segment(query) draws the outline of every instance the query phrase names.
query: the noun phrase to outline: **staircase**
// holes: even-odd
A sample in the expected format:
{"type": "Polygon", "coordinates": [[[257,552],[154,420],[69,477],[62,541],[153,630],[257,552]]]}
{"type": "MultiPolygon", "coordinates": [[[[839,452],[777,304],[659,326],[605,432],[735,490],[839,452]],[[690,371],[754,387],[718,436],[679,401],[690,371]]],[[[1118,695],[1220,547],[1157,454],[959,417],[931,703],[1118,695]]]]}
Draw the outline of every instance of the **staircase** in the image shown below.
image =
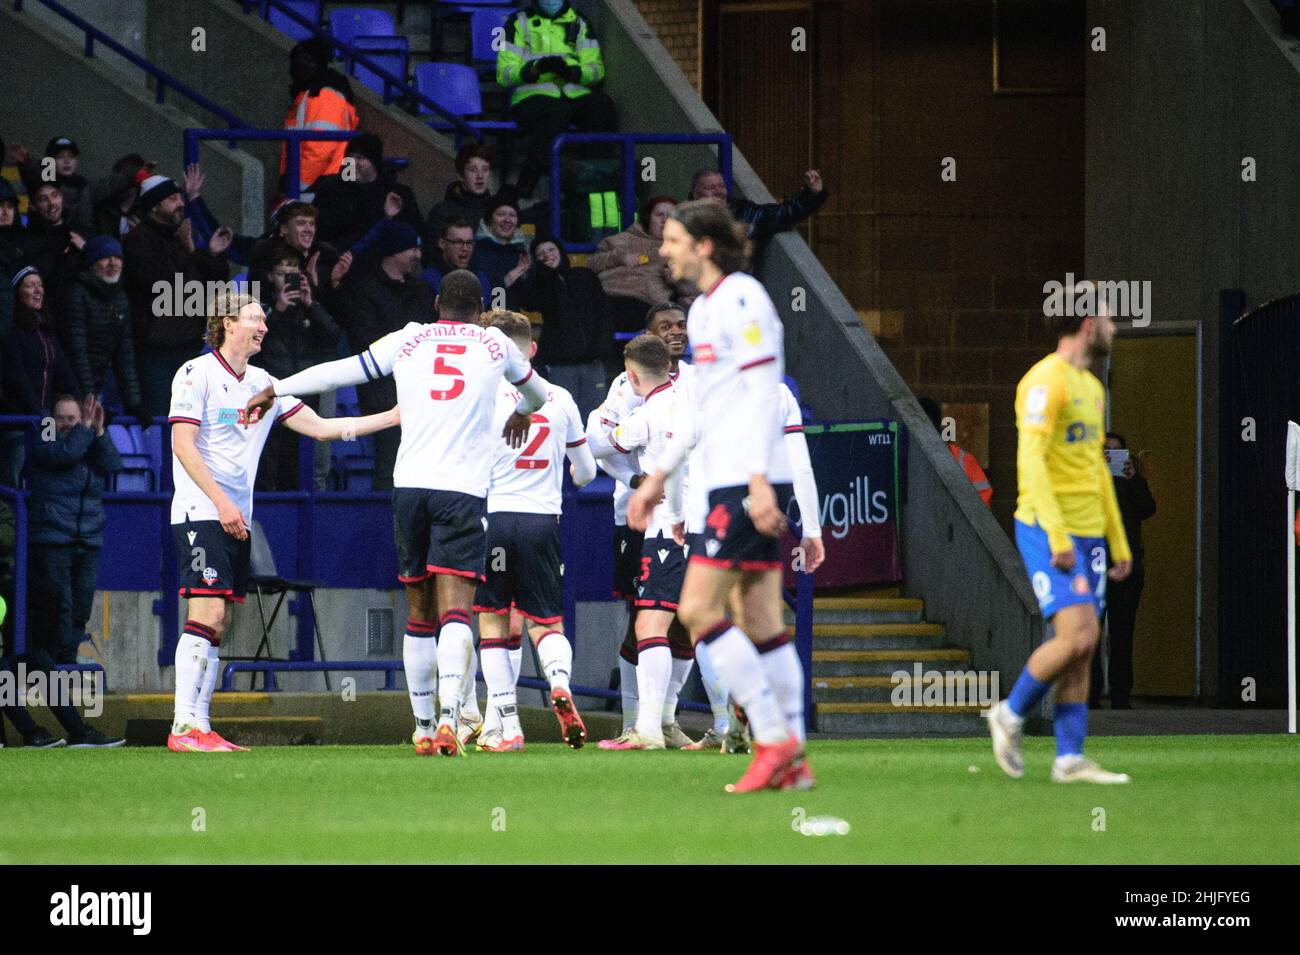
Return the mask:
{"type": "MultiPolygon", "coordinates": [[[[984,732],[977,699],[969,699],[965,705],[922,704],[922,686],[912,686],[913,700],[895,701],[903,682],[893,676],[901,671],[911,678],[918,664],[922,672],[970,671],[972,658],[967,650],[946,646],[944,626],[925,622],[923,600],[898,596],[897,587],[850,596],[818,597],[814,602],[812,683],[818,733],[854,735],[964,735],[984,732]]],[[[787,611],[787,624],[793,627],[793,615],[787,611]]]]}

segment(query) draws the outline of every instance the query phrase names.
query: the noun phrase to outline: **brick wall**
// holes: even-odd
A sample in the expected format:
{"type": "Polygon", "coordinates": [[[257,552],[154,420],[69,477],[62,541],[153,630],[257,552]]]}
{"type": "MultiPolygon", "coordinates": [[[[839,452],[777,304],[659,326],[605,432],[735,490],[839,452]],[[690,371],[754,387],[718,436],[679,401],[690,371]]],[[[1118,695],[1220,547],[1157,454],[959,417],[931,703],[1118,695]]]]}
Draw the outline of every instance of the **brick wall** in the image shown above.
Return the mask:
{"type": "Polygon", "coordinates": [[[698,66],[700,11],[700,0],[636,0],[637,7],[660,41],[676,62],[691,84],[700,90],[700,82],[698,66]]]}

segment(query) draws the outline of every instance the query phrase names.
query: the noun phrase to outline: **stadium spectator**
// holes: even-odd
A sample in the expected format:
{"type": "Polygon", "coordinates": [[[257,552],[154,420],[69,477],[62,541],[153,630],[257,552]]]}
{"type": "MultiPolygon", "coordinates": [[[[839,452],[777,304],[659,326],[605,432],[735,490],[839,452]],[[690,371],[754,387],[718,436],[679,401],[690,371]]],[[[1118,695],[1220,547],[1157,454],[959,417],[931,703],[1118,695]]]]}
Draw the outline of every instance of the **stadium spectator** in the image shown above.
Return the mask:
{"type": "MultiPolygon", "coordinates": [[[[358,116],[349,79],[329,68],[331,53],[329,44],[321,39],[309,38],[297,44],[290,52],[290,103],[283,125],[286,130],[353,131],[358,128],[358,116]]],[[[345,156],[346,143],[339,141],[304,141],[300,147],[299,192],[304,193],[321,178],[339,173],[345,156]]],[[[280,171],[282,182],[287,170],[287,144],[282,148],[280,171]]]]}
{"type": "Polygon", "coordinates": [[[637,221],[627,230],[601,240],[596,251],[588,258],[588,267],[598,274],[603,288],[608,298],[608,310],[615,332],[638,333],[644,329],[646,312],[649,306],[673,300],[677,292],[668,273],[668,262],[658,253],[662,242],[664,222],[676,204],[676,200],[668,196],[655,196],[648,200],[640,210],[637,221]]]}
{"type": "Polygon", "coordinates": [[[266,283],[274,263],[272,258],[283,244],[298,252],[300,268],[314,290],[321,290],[323,278],[327,279],[339,257],[337,250],[330,244],[320,241],[317,236],[318,209],[313,205],[299,200],[288,200],[273,212],[271,233],[257,240],[250,251],[249,282],[266,283]]]}
{"type": "MultiPolygon", "coordinates": [[[[126,740],[108,736],[101,731],[88,725],[74,707],[60,702],[50,702],[49,709],[68,734],[66,739],[52,735],[35,721],[25,707],[18,703],[11,705],[0,705],[0,712],[9,719],[23,739],[24,748],[37,748],[48,749],[66,746],[73,748],[112,748],[124,746],[126,740]]],[[[17,679],[19,663],[25,666],[24,673],[29,676],[36,671],[55,672],[55,662],[46,652],[38,648],[32,648],[19,657],[0,656],[0,670],[12,674],[11,679],[17,679]]],[[[50,679],[46,684],[52,687],[62,685],[50,679]]],[[[3,743],[2,725],[0,726],[0,747],[3,743]]]]}
{"type": "Polygon", "coordinates": [[[693,176],[690,199],[711,199],[726,204],[735,219],[745,224],[748,235],[758,249],[775,234],[791,229],[815,213],[828,198],[819,170],[810,169],[804,173],[804,185],[799,193],[778,203],[759,204],[742,198],[728,196],[726,180],[720,172],[701,168],[693,176]]]}
{"type": "MultiPolygon", "coordinates": [[[[1138,459],[1131,453],[1124,462],[1122,475],[1112,476],[1121,517],[1133,556],[1132,571],[1125,580],[1108,581],[1106,592],[1106,623],[1108,635],[1109,655],[1107,670],[1111,708],[1119,710],[1131,709],[1130,695],[1133,681],[1132,662],[1136,615],[1144,584],[1144,550],[1141,534],[1141,523],[1156,514],[1156,504],[1146,480],[1140,471],[1138,459]]],[[[1090,688],[1090,707],[1099,708],[1103,682],[1100,656],[1099,652],[1093,654],[1090,688]]],[[[1128,450],[1127,441],[1121,434],[1107,432],[1104,448],[1111,451],[1128,450]]]]}
{"type": "MultiPolygon", "coordinates": [[[[457,154],[455,163],[458,179],[447,186],[444,199],[431,208],[426,225],[426,248],[431,253],[448,223],[457,220],[464,220],[476,229],[486,216],[495,197],[491,192],[491,182],[493,155],[488,147],[474,142],[461,148],[457,154]]],[[[515,199],[513,186],[504,185],[497,195],[515,199]]]]}
{"type": "Polygon", "coordinates": [[[591,132],[607,132],[617,129],[617,116],[612,99],[596,88],[606,75],[600,48],[588,22],[564,0],[534,0],[527,8],[516,13],[506,26],[506,37],[497,57],[496,82],[511,90],[510,116],[531,139],[516,188],[519,198],[530,197],[540,177],[550,168],[551,145],[555,137],[572,126],[591,132]]]}
{"type": "MultiPolygon", "coordinates": [[[[448,272],[456,270],[468,270],[475,249],[474,228],[467,220],[453,219],[444,224],[435,249],[429,252],[427,265],[420,274],[420,279],[428,283],[435,293],[441,290],[442,280],[448,272]]],[[[475,272],[482,286],[484,301],[491,300],[491,283],[485,272],[475,272]]]]}
{"type": "Polygon", "coordinates": [[[19,171],[29,195],[34,194],[36,185],[42,182],[54,182],[60,191],[65,219],[70,228],[87,237],[95,230],[90,186],[85,178],[77,173],[79,149],[74,141],[64,135],[50,139],[44,154],[44,159],[53,161],[47,173],[46,164],[32,156],[22,144],[13,144],[12,153],[19,166],[19,171]]]}
{"type": "Polygon", "coordinates": [[[315,183],[313,202],[318,211],[317,232],[320,240],[343,250],[352,250],[357,255],[365,249],[353,249],[372,227],[386,218],[404,222],[421,232],[424,226],[415,196],[410,187],[400,183],[383,167],[383,143],[379,136],[366,132],[346,143],[346,157],[355,161],[355,179],[347,179],[340,173],[330,174],[315,183]]]}
{"type": "MultiPolygon", "coordinates": [[[[206,250],[215,234],[223,228],[200,194],[206,177],[198,163],[186,165],[181,182],[185,208],[185,215],[190,224],[192,238],[196,249],[206,250]]],[[[225,253],[229,260],[241,264],[247,264],[252,246],[256,241],[255,237],[235,233],[227,228],[230,240],[225,253]]]]}
{"type": "Polygon", "coordinates": [[[88,239],[83,254],[85,267],[72,286],[63,309],[61,331],[71,366],[83,393],[103,396],[110,365],[113,371],[117,394],[122,406],[146,428],[152,423],[143,404],[135,363],[135,350],[126,291],[122,286],[123,250],[117,239],[105,234],[88,239]]]}
{"type": "MultiPolygon", "coordinates": [[[[388,220],[377,229],[371,251],[379,258],[375,264],[341,287],[340,296],[343,305],[338,317],[347,335],[351,352],[361,353],[379,338],[412,322],[427,323],[433,317],[435,301],[432,289],[418,278],[421,267],[421,242],[418,231],[408,223],[388,220]]],[[[374,434],[375,463],[374,490],[392,489],[392,473],[400,437],[400,429],[389,428],[374,434]]],[[[388,411],[397,403],[396,384],[390,375],[357,387],[358,402],[363,415],[388,411]]]]}
{"type": "Polygon", "coordinates": [[[14,276],[24,263],[28,237],[19,217],[17,196],[7,180],[0,178],[0,339],[7,335],[13,325],[14,290],[12,282],[14,276]]]}
{"type": "Polygon", "coordinates": [[[30,532],[32,636],[59,663],[74,663],[91,612],[96,586],[98,560],[106,520],[102,499],[104,476],[121,470],[119,453],[105,430],[105,410],[92,393],[81,403],[67,394],[56,397],[53,408],[55,429],[53,440],[34,441],[29,470],[32,521],[30,532]]]}
{"type": "MultiPolygon", "coordinates": [[[[302,252],[295,246],[280,241],[270,253],[271,268],[267,280],[261,287],[268,331],[257,363],[275,378],[283,378],[316,364],[335,360],[342,332],[326,309],[314,299],[312,287],[302,269],[302,252]]],[[[299,435],[286,428],[278,428],[271,431],[258,472],[257,489],[269,491],[299,491],[299,435]]],[[[314,482],[317,490],[323,490],[328,476],[331,446],[326,442],[315,442],[312,447],[315,454],[314,482]]],[[[327,405],[328,417],[333,417],[334,392],[303,397],[302,401],[319,414],[323,403],[327,405]]]]}
{"type": "Polygon", "coordinates": [[[935,428],[940,434],[949,450],[966,476],[985,504],[990,507],[993,494],[993,490],[986,474],[973,454],[966,451],[956,442],[947,440],[942,423],[942,414],[939,404],[931,397],[919,397],[918,402],[935,428]]]}
{"type": "Polygon", "coordinates": [[[230,271],[225,253],[233,237],[228,229],[218,229],[204,250],[196,249],[190,220],[185,216],[185,204],[179,183],[161,176],[151,176],[142,181],[137,206],[140,221],[123,240],[124,275],[137,353],[137,372],[145,408],[152,417],[165,416],[168,412],[172,379],[178,366],[202,352],[206,327],[205,306],[194,314],[173,314],[178,297],[183,303],[185,288],[175,289],[176,283],[225,281],[230,271]],[[159,282],[168,290],[160,294],[154,289],[159,282]]]}
{"type": "Polygon", "coordinates": [[[57,185],[51,182],[37,182],[29,192],[30,210],[28,227],[29,239],[26,251],[26,262],[37,267],[44,281],[46,295],[50,305],[56,312],[68,287],[81,266],[81,254],[86,238],[69,226],[64,213],[63,196],[57,185]]]}
{"type": "Polygon", "coordinates": [[[141,180],[151,175],[155,164],[146,160],[138,154],[128,154],[121,157],[115,162],[109,175],[99,179],[93,184],[91,192],[95,233],[122,238],[139,222],[134,212],[141,180]]]}
{"type": "Polygon", "coordinates": [[[532,264],[523,277],[513,285],[508,296],[510,308],[541,312],[542,326],[536,361],[544,369],[544,378],[568,390],[577,405],[583,423],[604,398],[606,379],[605,360],[613,350],[605,296],[598,278],[590,269],[571,266],[567,255],[559,240],[549,237],[537,237],[530,247],[532,264]]]}
{"type": "Polygon", "coordinates": [[[514,199],[498,196],[493,202],[486,217],[479,225],[474,252],[469,265],[470,271],[486,273],[491,289],[503,288],[508,290],[527,270],[531,264],[528,255],[528,236],[518,229],[519,209],[514,199]]]}

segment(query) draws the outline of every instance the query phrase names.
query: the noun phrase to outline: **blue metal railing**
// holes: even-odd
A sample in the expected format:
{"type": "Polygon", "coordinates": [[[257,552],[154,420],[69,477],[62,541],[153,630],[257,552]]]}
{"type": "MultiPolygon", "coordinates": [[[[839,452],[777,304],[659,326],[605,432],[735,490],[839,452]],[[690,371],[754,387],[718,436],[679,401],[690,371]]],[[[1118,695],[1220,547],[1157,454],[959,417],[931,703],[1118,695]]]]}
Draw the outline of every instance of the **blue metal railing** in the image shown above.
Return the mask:
{"type": "Polygon", "coordinates": [[[183,161],[186,166],[198,162],[200,141],[215,139],[228,141],[232,149],[237,141],[279,141],[292,144],[292,148],[285,149],[285,163],[284,184],[285,194],[295,199],[301,194],[300,178],[301,162],[300,144],[305,141],[347,141],[361,134],[355,131],[332,131],[246,128],[237,130],[203,129],[190,128],[183,131],[183,161]]]}
{"type": "MultiPolygon", "coordinates": [[[[54,0],[33,0],[64,19],[84,33],[84,55],[88,58],[94,57],[94,47],[96,43],[102,44],[140,69],[153,78],[156,84],[155,99],[160,104],[164,102],[167,89],[173,89],[200,107],[218,116],[233,128],[250,128],[251,124],[215,103],[138,54],[124,46],[106,33],[54,0]]],[[[16,12],[22,12],[25,0],[14,0],[13,7],[16,12]]]]}
{"type": "Polygon", "coordinates": [[[262,20],[268,20],[271,7],[301,26],[310,30],[313,36],[326,42],[342,53],[349,62],[359,65],[379,76],[384,82],[383,102],[387,105],[400,97],[405,97],[422,106],[427,107],[457,130],[458,134],[471,136],[477,143],[483,140],[482,132],[475,129],[463,119],[450,113],[442,106],[420,92],[408,83],[405,77],[397,77],[349,44],[337,38],[293,9],[276,0],[234,0],[240,4],[245,15],[252,13],[256,7],[262,20]]]}
{"type": "MultiPolygon", "coordinates": [[[[584,143],[616,143],[622,146],[621,225],[623,229],[629,228],[637,210],[635,147],[641,144],[696,145],[717,145],[719,154],[719,170],[726,181],[729,195],[732,183],[732,137],[726,133],[709,134],[627,133],[564,133],[556,137],[551,148],[550,192],[551,200],[551,235],[561,236],[561,203],[554,200],[561,195],[561,154],[566,145],[584,143]]],[[[571,243],[566,240],[565,245],[570,252],[590,252],[596,249],[597,243],[571,243]]]]}

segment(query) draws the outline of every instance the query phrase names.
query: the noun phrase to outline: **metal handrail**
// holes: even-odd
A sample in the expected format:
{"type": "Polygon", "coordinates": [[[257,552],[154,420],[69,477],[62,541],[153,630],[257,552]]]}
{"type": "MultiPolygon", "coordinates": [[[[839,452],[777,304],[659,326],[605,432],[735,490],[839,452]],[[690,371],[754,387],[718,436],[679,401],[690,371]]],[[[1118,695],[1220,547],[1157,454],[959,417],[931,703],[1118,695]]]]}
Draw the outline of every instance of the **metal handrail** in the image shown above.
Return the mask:
{"type": "Polygon", "coordinates": [[[397,98],[399,94],[427,107],[447,121],[462,135],[470,135],[477,143],[483,140],[482,132],[475,129],[463,119],[452,114],[409,84],[404,77],[399,78],[356,50],[349,44],[337,38],[293,9],[284,5],[278,0],[234,0],[240,4],[245,15],[252,13],[255,6],[261,9],[260,19],[267,20],[272,7],[293,21],[310,30],[315,38],[323,40],[342,53],[352,64],[358,64],[376,74],[384,81],[383,103],[387,105],[397,98]],[[395,93],[390,96],[390,87],[395,93]]]}
{"type": "Polygon", "coordinates": [[[186,166],[199,160],[199,141],[207,139],[227,140],[232,149],[236,141],[279,141],[293,144],[294,148],[286,148],[285,155],[284,191],[290,198],[297,199],[301,193],[300,175],[301,167],[301,153],[297,146],[303,141],[348,141],[361,134],[356,131],[338,131],[271,129],[249,129],[233,130],[190,128],[183,130],[183,162],[186,166]]]}
{"type": "MultiPolygon", "coordinates": [[[[34,0],[84,32],[84,56],[93,59],[95,42],[101,43],[154,78],[156,84],[155,101],[160,104],[165,102],[166,89],[172,88],[200,107],[218,116],[229,124],[230,128],[251,128],[252,124],[213,102],[143,57],[126,47],[98,28],[67,8],[53,0],[34,0]]],[[[22,12],[25,0],[14,0],[13,5],[15,12],[22,12]]]]}
{"type": "MultiPolygon", "coordinates": [[[[629,228],[636,211],[636,173],[633,152],[636,145],[650,143],[684,145],[718,145],[720,170],[726,182],[729,196],[732,188],[732,137],[726,133],[706,134],[642,133],[627,132],[623,133],[563,133],[554,139],[551,149],[550,191],[551,201],[551,234],[559,238],[561,206],[555,199],[561,195],[560,181],[561,173],[560,156],[565,145],[576,143],[617,143],[621,145],[623,170],[621,220],[622,229],[629,228]]],[[[571,252],[590,252],[596,249],[597,243],[570,243],[566,241],[564,246],[571,252]]]]}

